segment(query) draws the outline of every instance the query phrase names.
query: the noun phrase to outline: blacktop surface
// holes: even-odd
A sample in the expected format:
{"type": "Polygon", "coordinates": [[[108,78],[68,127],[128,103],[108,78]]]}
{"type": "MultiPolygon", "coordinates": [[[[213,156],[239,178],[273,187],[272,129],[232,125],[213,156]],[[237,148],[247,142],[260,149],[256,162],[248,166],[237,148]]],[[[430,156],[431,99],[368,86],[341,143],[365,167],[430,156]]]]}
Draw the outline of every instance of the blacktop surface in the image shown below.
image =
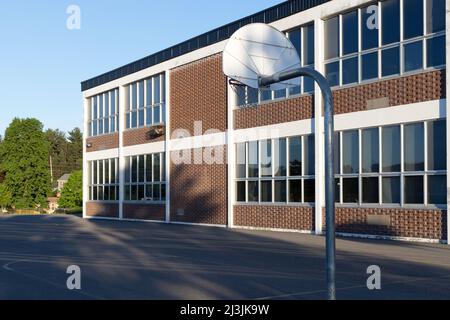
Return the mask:
{"type": "MultiPolygon", "coordinates": [[[[151,223],[85,220],[75,216],[62,215],[58,216],[0,216],[0,300],[11,299],[185,299],[193,300],[214,299],[296,299],[326,299],[324,237],[294,233],[234,230],[222,228],[151,223]],[[72,265],[80,266],[81,273],[81,290],[69,290],[66,284],[68,276],[67,268],[72,265]]],[[[337,242],[337,299],[450,299],[450,247],[443,244],[425,244],[421,243],[340,238],[337,242]],[[373,265],[379,266],[381,271],[381,290],[371,290],[367,289],[367,268],[373,265]]]]}

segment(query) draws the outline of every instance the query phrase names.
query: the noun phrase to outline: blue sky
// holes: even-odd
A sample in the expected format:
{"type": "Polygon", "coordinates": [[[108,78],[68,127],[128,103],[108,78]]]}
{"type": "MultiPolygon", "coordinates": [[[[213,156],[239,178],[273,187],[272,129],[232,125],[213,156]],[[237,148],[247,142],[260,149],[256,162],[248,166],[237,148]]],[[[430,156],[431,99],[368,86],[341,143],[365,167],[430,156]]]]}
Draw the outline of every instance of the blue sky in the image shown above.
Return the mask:
{"type": "Polygon", "coordinates": [[[80,82],[205,32],[283,1],[279,0],[229,0],[225,1],[199,0],[192,1],[180,0],[93,0],[77,0],[67,1],[44,0],[36,1],[16,0],[0,2],[0,132],[1,135],[14,117],[35,117],[41,120],[47,128],[59,129],[66,131],[82,126],[82,116],[80,82]],[[66,23],[68,16],[66,10],[69,5],[78,5],[81,10],[81,30],[67,30],[66,23]]]}

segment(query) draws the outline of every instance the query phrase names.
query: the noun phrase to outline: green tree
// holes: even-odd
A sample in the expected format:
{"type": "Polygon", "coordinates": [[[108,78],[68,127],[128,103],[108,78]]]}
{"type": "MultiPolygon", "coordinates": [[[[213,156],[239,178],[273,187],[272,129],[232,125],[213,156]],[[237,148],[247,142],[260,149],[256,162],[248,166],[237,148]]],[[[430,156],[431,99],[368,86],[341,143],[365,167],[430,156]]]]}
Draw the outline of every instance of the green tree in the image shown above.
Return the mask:
{"type": "Polygon", "coordinates": [[[83,199],[82,184],[82,171],[74,171],[71,175],[69,179],[63,188],[61,192],[61,196],[58,202],[59,208],[81,208],[83,199]]]}
{"type": "Polygon", "coordinates": [[[43,131],[43,125],[39,120],[31,118],[25,119],[15,118],[6,130],[3,141],[0,146],[0,170],[4,171],[5,175],[4,183],[12,195],[12,203],[18,208],[33,208],[37,206],[47,207],[46,197],[50,191],[49,156],[49,144],[43,131]]]}
{"type": "Polygon", "coordinates": [[[4,211],[7,207],[11,206],[12,202],[12,195],[10,191],[8,189],[5,184],[1,183],[0,186],[0,209],[4,211]]]}
{"type": "Polygon", "coordinates": [[[79,128],[74,128],[72,131],[68,132],[68,137],[67,158],[67,162],[70,170],[67,172],[71,172],[77,170],[82,170],[83,142],[83,134],[79,128]]]}

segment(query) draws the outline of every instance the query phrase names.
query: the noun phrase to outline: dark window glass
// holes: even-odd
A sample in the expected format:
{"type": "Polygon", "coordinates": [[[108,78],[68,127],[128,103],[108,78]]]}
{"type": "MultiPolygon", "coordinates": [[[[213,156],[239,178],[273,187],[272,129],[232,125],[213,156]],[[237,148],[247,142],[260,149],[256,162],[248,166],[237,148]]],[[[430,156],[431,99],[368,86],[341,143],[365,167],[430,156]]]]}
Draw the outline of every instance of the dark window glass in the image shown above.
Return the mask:
{"type": "Polygon", "coordinates": [[[292,176],[301,176],[302,174],[302,156],[301,141],[301,137],[291,137],[289,140],[289,175],[292,176]]]}
{"type": "Polygon", "coordinates": [[[258,89],[247,87],[247,103],[250,104],[257,104],[258,102],[258,89]]]}
{"type": "Polygon", "coordinates": [[[146,81],[146,106],[151,106],[153,104],[152,95],[152,80],[151,78],[146,81]]]}
{"type": "Polygon", "coordinates": [[[144,201],[145,199],[145,194],[144,185],[139,185],[138,188],[138,200],[140,201],[144,201]]]}
{"type": "Polygon", "coordinates": [[[428,170],[446,170],[446,120],[439,120],[435,121],[428,122],[428,170]]]}
{"type": "Polygon", "coordinates": [[[109,160],[105,160],[105,178],[104,183],[106,184],[110,184],[110,173],[109,164],[109,160]]]}
{"type": "Polygon", "coordinates": [[[274,184],[275,182],[274,188],[275,186],[275,202],[286,202],[286,181],[284,180],[280,181],[275,181],[274,184]]]}
{"type": "Polygon", "coordinates": [[[160,156],[161,175],[160,180],[162,182],[166,181],[166,174],[165,169],[166,171],[165,157],[165,153],[161,153],[160,156]]]}
{"type": "Polygon", "coordinates": [[[128,157],[126,158],[125,159],[125,183],[129,183],[131,181],[130,162],[130,158],[128,157]]]}
{"type": "Polygon", "coordinates": [[[433,33],[445,30],[445,0],[426,0],[427,22],[427,34],[433,33]]]}
{"type": "Polygon", "coordinates": [[[382,76],[387,76],[392,75],[399,74],[400,70],[400,51],[398,46],[388,49],[382,50],[382,76]]]}
{"type": "Polygon", "coordinates": [[[161,101],[161,85],[160,76],[156,76],[153,78],[154,88],[153,94],[154,96],[154,104],[159,104],[161,101]]]}
{"type": "Polygon", "coordinates": [[[130,185],[126,185],[125,188],[124,193],[124,197],[125,201],[127,201],[131,200],[131,196],[130,192],[131,188],[130,190],[130,185]]]}
{"type": "Polygon", "coordinates": [[[438,36],[440,37],[430,38],[432,39],[427,39],[427,67],[432,67],[444,65],[446,63],[445,52],[445,36],[438,36]]]}
{"type": "Polygon", "coordinates": [[[272,202],[272,181],[261,181],[261,202],[272,202]]]}
{"type": "Polygon", "coordinates": [[[160,105],[155,105],[153,108],[153,120],[155,124],[157,124],[161,122],[161,115],[160,113],[161,109],[160,105]]]}
{"type": "Polygon", "coordinates": [[[248,145],[248,177],[258,177],[259,172],[258,167],[258,143],[259,142],[255,141],[253,142],[249,142],[248,145]]]}
{"type": "Polygon", "coordinates": [[[359,185],[358,178],[343,178],[343,202],[346,203],[358,203],[359,201],[359,185]]]}
{"type": "Polygon", "coordinates": [[[165,184],[161,184],[161,201],[165,201],[166,199],[166,186],[165,184]]]}
{"type": "Polygon", "coordinates": [[[335,201],[336,203],[340,203],[340,188],[341,190],[340,180],[341,179],[337,178],[335,180],[335,201]]]}
{"type": "Polygon", "coordinates": [[[382,202],[386,204],[399,204],[400,202],[400,177],[383,177],[382,180],[382,202]]]}
{"type": "Polygon", "coordinates": [[[129,129],[130,127],[130,113],[127,113],[126,116],[126,129],[129,129]]]}
{"type": "Polygon", "coordinates": [[[146,188],[145,195],[147,201],[152,201],[153,199],[153,195],[152,193],[153,189],[151,184],[147,184],[145,190],[146,188]]]}
{"type": "Polygon", "coordinates": [[[404,45],[404,71],[407,72],[422,69],[423,67],[423,41],[419,41],[407,44],[404,45]]]}
{"type": "Polygon", "coordinates": [[[363,196],[362,202],[365,203],[378,203],[379,201],[378,179],[378,177],[363,177],[362,180],[362,198],[363,196]]]}
{"type": "Polygon", "coordinates": [[[409,176],[404,178],[404,200],[406,204],[423,204],[424,202],[423,189],[423,176],[409,176]]]}
{"type": "Polygon", "coordinates": [[[145,165],[144,156],[139,156],[139,171],[138,176],[139,182],[144,182],[145,170],[145,165]]]}
{"type": "Polygon", "coordinates": [[[334,134],[334,173],[336,174],[340,174],[340,132],[339,134],[338,132],[334,134]]]}
{"type": "Polygon", "coordinates": [[[100,135],[104,133],[103,128],[103,120],[101,119],[99,120],[98,121],[98,134],[100,135]]]}
{"type": "Polygon", "coordinates": [[[286,96],[286,89],[280,89],[282,90],[278,90],[274,91],[274,98],[276,99],[285,98],[286,96]]]}
{"type": "Polygon", "coordinates": [[[359,173],[359,147],[358,130],[343,132],[343,174],[359,173]]]}
{"type": "Polygon", "coordinates": [[[259,201],[258,196],[258,182],[256,181],[249,181],[248,184],[248,202],[257,202],[259,201]]]}
{"type": "Polygon", "coordinates": [[[152,155],[147,155],[146,158],[146,181],[148,182],[152,182],[152,171],[153,167],[152,162],[152,155]]]}
{"type": "Polygon", "coordinates": [[[424,127],[423,123],[416,123],[414,124],[409,124],[404,126],[404,171],[424,171],[424,127]]]}
{"type": "Polygon", "coordinates": [[[93,106],[93,113],[92,120],[96,120],[98,117],[98,110],[97,101],[97,97],[93,97],[95,98],[92,98],[93,106]]]}
{"type": "Polygon", "coordinates": [[[99,163],[99,176],[98,174],[99,180],[99,184],[104,184],[104,173],[103,164],[103,160],[100,160],[99,163]]]}
{"type": "Polygon", "coordinates": [[[400,126],[382,127],[382,172],[400,172],[400,126]]]}
{"type": "Polygon", "coordinates": [[[114,189],[117,189],[113,186],[112,186],[110,187],[109,188],[109,198],[111,201],[115,201],[117,200],[116,195],[116,190],[114,189]]]}
{"type": "Polygon", "coordinates": [[[131,126],[132,128],[136,128],[137,126],[137,112],[135,111],[134,110],[131,114],[131,126]]]}
{"type": "Polygon", "coordinates": [[[157,182],[161,181],[161,163],[160,154],[154,154],[153,157],[153,177],[155,182],[157,182]]]}
{"type": "Polygon", "coordinates": [[[246,105],[246,87],[244,86],[234,86],[234,90],[236,95],[236,102],[235,100],[236,106],[242,106],[246,105]]]}
{"type": "Polygon", "coordinates": [[[93,194],[92,199],[93,201],[97,201],[98,199],[98,190],[96,186],[94,186],[93,189],[93,194]]]}
{"type": "Polygon", "coordinates": [[[289,180],[289,202],[291,202],[300,203],[302,200],[302,189],[301,180],[289,180]]]}
{"type": "Polygon", "coordinates": [[[304,150],[305,154],[304,160],[305,160],[304,168],[305,166],[304,174],[307,175],[314,175],[315,173],[315,158],[314,141],[314,137],[313,135],[309,135],[304,137],[305,146],[304,150]]]}
{"type": "Polygon", "coordinates": [[[237,182],[237,201],[240,202],[245,202],[246,200],[246,194],[245,181],[241,181],[237,182]]]}
{"type": "Polygon", "coordinates": [[[103,188],[104,187],[100,186],[98,188],[98,200],[100,200],[100,201],[104,200],[104,193],[103,188]]]}
{"type": "Polygon", "coordinates": [[[93,169],[93,184],[97,184],[98,182],[98,176],[97,171],[98,173],[98,169],[97,165],[98,163],[99,162],[95,161],[93,163],[92,161],[93,169]]]}
{"type": "Polygon", "coordinates": [[[131,171],[131,181],[133,182],[137,182],[138,180],[137,160],[137,158],[135,155],[133,158],[132,156],[131,171]]]}
{"type": "Polygon", "coordinates": [[[381,15],[382,19],[382,44],[384,45],[400,41],[400,9],[399,0],[387,0],[382,3],[381,15]]]}
{"type": "Polygon", "coordinates": [[[245,164],[246,160],[245,143],[240,143],[236,145],[236,177],[239,178],[245,178],[246,176],[245,168],[246,166],[245,164]]]}
{"type": "Polygon", "coordinates": [[[144,95],[144,81],[140,81],[139,84],[139,98],[138,107],[141,108],[145,106],[144,95]]]}
{"type": "Polygon", "coordinates": [[[362,80],[368,80],[378,78],[378,52],[373,52],[371,53],[365,54],[361,56],[362,80]]]}
{"type": "MultiPolygon", "coordinates": [[[[299,86],[294,86],[287,89],[289,90],[289,94],[290,96],[297,95],[301,93],[301,87],[299,86]]],[[[299,79],[295,79],[296,81],[300,81],[299,79]]]]}
{"type": "Polygon", "coordinates": [[[378,19],[377,14],[378,10],[375,10],[376,6],[372,5],[361,9],[362,14],[361,25],[362,50],[365,50],[378,47],[378,30],[376,26],[376,23],[378,19]]]}
{"type": "Polygon", "coordinates": [[[326,79],[327,79],[330,86],[338,86],[339,84],[339,61],[331,63],[325,65],[325,73],[326,79]]]}
{"type": "MultiPolygon", "coordinates": [[[[303,77],[304,91],[306,93],[310,93],[314,91],[314,87],[315,83],[313,79],[308,77],[304,78],[303,77]]],[[[314,69],[314,66],[310,66],[310,68],[314,69]]]]}
{"type": "Polygon", "coordinates": [[[296,49],[299,56],[301,59],[301,29],[299,28],[292,30],[288,33],[288,37],[289,39],[296,49]]]}
{"type": "Polygon", "coordinates": [[[139,125],[140,127],[144,126],[145,122],[144,116],[145,114],[144,109],[140,109],[139,112],[139,125]]]}
{"type": "Polygon", "coordinates": [[[274,170],[275,176],[285,176],[287,175],[286,160],[286,140],[285,138],[281,138],[279,139],[275,139],[274,142],[274,170]]]}
{"type": "Polygon", "coordinates": [[[304,180],[304,202],[307,203],[311,203],[315,201],[315,180],[311,179],[306,179],[308,180],[304,180]]]}
{"type": "Polygon", "coordinates": [[[423,0],[408,0],[403,2],[403,25],[404,23],[403,29],[404,39],[408,39],[423,35],[423,0]]]}
{"type": "Polygon", "coordinates": [[[428,179],[428,203],[431,204],[445,204],[447,203],[446,198],[446,191],[447,187],[446,176],[442,175],[438,176],[429,176],[428,179]]]}
{"type": "Polygon", "coordinates": [[[325,35],[325,59],[335,58],[339,56],[339,15],[333,18],[325,21],[324,31],[325,35]]]}
{"type": "Polygon", "coordinates": [[[261,152],[261,176],[264,177],[271,177],[272,175],[272,161],[271,140],[263,140],[260,142],[261,152]]]}
{"type": "Polygon", "coordinates": [[[137,107],[137,83],[133,83],[135,84],[132,84],[132,96],[131,109],[136,109],[137,107]]]}
{"type": "Polygon", "coordinates": [[[342,38],[343,46],[343,55],[353,53],[358,51],[358,11],[353,11],[342,15],[343,39],[342,38]]]}
{"type": "Polygon", "coordinates": [[[110,170],[111,178],[111,183],[116,183],[119,181],[116,181],[116,170],[115,159],[111,159],[111,166],[110,170]]]}
{"type": "Polygon", "coordinates": [[[304,34],[303,42],[303,46],[304,50],[303,55],[303,65],[309,65],[314,64],[315,60],[314,53],[315,44],[314,35],[314,24],[313,24],[303,27],[303,36],[304,34]]]}
{"type": "Polygon", "coordinates": [[[161,190],[160,184],[153,184],[153,201],[160,201],[160,188],[161,190]]]}
{"type": "Polygon", "coordinates": [[[379,172],[379,141],[378,128],[373,128],[369,129],[362,130],[362,172],[366,173],[373,172],[379,172]]]}
{"type": "Polygon", "coordinates": [[[260,90],[260,100],[263,101],[267,101],[272,99],[272,91],[264,89],[262,90],[260,90]]]}
{"type": "Polygon", "coordinates": [[[344,85],[358,82],[358,57],[353,57],[355,58],[346,59],[342,61],[342,80],[344,85]]]}

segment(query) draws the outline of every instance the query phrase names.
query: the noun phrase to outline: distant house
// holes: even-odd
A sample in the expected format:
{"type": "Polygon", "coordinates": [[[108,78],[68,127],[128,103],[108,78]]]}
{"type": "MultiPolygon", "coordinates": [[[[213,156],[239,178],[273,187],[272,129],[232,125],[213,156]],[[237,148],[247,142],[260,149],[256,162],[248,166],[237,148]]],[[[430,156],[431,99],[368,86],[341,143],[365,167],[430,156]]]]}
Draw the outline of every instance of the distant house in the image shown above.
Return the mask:
{"type": "Polygon", "coordinates": [[[58,207],[58,202],[59,198],[57,197],[48,197],[47,200],[48,205],[48,209],[47,212],[50,213],[50,214],[55,212],[58,207]]]}
{"type": "Polygon", "coordinates": [[[64,186],[68,181],[70,177],[70,174],[64,174],[64,175],[60,177],[57,181],[57,188],[60,192],[62,190],[64,186]]]}

